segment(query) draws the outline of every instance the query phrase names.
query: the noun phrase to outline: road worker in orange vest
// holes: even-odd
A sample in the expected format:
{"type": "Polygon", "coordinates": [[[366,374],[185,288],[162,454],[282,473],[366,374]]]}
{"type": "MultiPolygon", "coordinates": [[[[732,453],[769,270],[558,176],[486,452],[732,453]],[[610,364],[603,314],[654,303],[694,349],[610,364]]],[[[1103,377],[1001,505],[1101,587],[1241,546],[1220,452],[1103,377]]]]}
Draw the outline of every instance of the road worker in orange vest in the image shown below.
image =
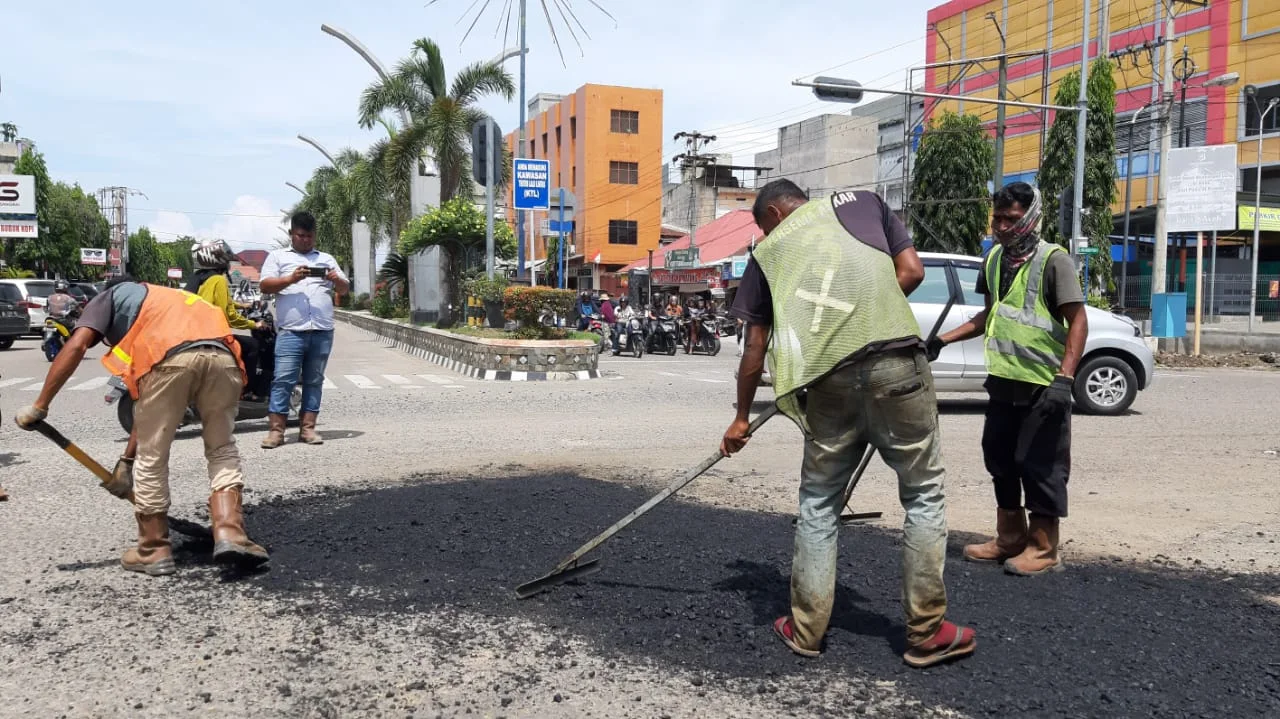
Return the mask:
{"type": "MultiPolygon", "coordinates": [[[[175,433],[191,400],[200,414],[211,489],[209,507],[213,528],[215,561],[250,568],[268,561],[266,550],[249,540],[243,528],[242,499],[243,474],[232,428],[246,377],[240,351],[223,312],[193,293],[125,279],[112,282],[85,306],[76,328],[52,364],[37,400],[15,417],[19,427],[30,430],[47,417],[51,401],[79,367],[86,352],[101,341],[111,348],[101,359],[104,366],[123,381],[135,402],[133,433],[130,442],[138,447],[132,473],[134,505],[139,537],[137,546],[126,551],[121,560],[124,569],[155,576],[175,573],[167,516],[170,503],[168,460],[175,433]]],[[[129,460],[123,458],[116,468],[116,477],[127,476],[129,460]]]]}

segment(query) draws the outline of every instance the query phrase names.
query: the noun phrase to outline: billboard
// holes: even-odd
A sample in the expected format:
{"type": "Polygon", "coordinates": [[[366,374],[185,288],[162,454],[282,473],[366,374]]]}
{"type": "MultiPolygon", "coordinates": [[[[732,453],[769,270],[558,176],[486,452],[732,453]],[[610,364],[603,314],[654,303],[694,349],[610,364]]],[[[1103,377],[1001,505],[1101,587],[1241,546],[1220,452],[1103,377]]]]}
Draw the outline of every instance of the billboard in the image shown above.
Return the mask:
{"type": "Polygon", "coordinates": [[[0,214],[19,215],[36,215],[36,206],[34,177],[30,175],[0,175],[0,214]]]}
{"type": "Polygon", "coordinates": [[[34,239],[38,238],[38,223],[34,220],[11,220],[0,218],[0,238],[34,239]]]}
{"type": "Polygon", "coordinates": [[[107,250],[96,248],[80,248],[81,265],[105,266],[107,262],[107,250]]]}
{"type": "Polygon", "coordinates": [[[1235,229],[1237,222],[1236,188],[1237,182],[1237,144],[1227,144],[1174,149],[1170,150],[1168,168],[1169,184],[1167,206],[1167,232],[1191,232],[1235,229]]]}

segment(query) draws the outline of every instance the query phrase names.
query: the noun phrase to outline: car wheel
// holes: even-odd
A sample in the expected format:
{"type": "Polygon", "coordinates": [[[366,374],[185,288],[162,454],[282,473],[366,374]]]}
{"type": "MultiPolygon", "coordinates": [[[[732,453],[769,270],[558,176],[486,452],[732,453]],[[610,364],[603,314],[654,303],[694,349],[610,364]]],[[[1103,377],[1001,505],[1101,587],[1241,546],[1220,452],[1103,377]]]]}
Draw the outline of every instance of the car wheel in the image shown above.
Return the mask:
{"type": "Polygon", "coordinates": [[[14,344],[16,337],[12,336],[7,336],[3,337],[0,337],[0,350],[7,350],[11,348],[14,344]]]}
{"type": "Polygon", "coordinates": [[[1121,414],[1128,409],[1136,398],[1139,383],[1133,370],[1123,359],[1111,356],[1098,356],[1085,361],[1078,371],[1073,392],[1076,401],[1087,413],[1112,416],[1121,414]]]}

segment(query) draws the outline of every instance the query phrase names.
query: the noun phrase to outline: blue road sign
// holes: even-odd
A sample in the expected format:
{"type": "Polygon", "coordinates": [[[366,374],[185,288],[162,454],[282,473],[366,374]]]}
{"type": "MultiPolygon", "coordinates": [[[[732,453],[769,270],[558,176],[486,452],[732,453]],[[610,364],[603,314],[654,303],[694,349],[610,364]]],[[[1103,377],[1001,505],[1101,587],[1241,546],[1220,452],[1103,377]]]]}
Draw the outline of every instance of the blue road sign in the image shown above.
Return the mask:
{"type": "Polygon", "coordinates": [[[574,229],[574,220],[569,220],[561,221],[553,219],[549,221],[549,231],[556,232],[572,233],[574,229]]]}
{"type": "Polygon", "coordinates": [[[550,206],[549,161],[544,160],[516,158],[514,162],[513,172],[514,182],[514,206],[516,210],[547,210],[550,206]]]}

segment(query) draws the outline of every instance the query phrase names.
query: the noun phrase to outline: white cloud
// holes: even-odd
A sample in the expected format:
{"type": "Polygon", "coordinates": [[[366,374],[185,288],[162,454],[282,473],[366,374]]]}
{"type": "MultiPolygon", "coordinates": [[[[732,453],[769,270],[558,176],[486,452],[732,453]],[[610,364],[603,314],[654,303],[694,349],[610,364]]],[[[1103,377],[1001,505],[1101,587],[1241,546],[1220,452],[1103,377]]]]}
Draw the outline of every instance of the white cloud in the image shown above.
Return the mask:
{"type": "Polygon", "coordinates": [[[280,231],[285,227],[280,211],[271,207],[270,200],[250,195],[241,195],[236,198],[230,208],[223,212],[211,215],[197,215],[195,220],[191,214],[165,210],[157,211],[151,221],[143,223],[164,242],[181,235],[189,235],[201,238],[219,238],[227,240],[236,252],[248,249],[274,249],[286,236],[280,231]]]}

